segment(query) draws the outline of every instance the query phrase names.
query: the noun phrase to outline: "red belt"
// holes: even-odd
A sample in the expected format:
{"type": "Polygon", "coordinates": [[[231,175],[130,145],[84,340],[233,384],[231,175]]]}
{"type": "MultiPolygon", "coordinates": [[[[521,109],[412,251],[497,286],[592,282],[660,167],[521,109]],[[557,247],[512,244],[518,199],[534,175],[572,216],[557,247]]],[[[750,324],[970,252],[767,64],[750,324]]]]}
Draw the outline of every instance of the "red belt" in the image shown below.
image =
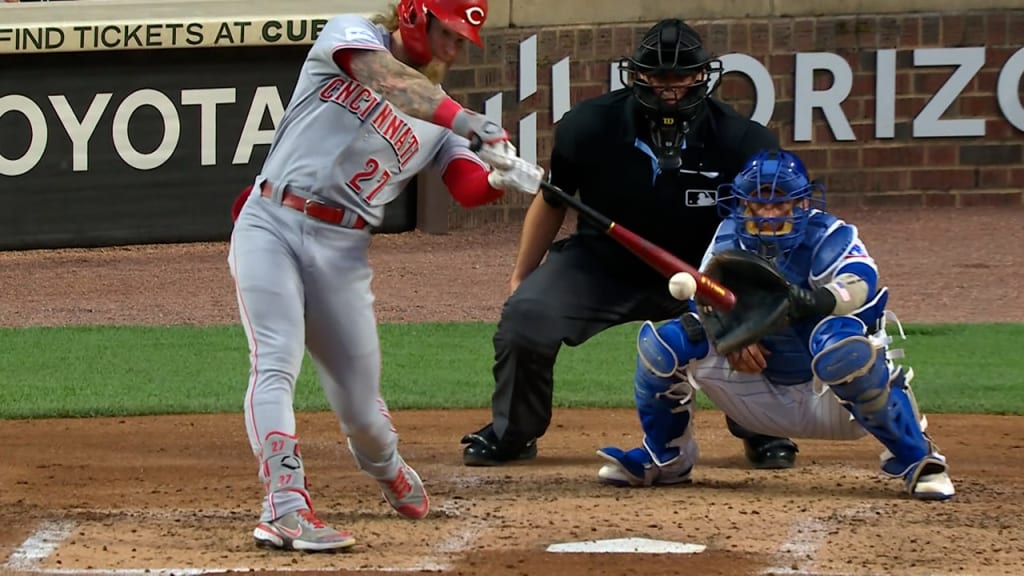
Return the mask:
{"type": "MultiPolygon", "coordinates": [[[[345,216],[348,211],[339,207],[334,207],[317,200],[304,198],[285,190],[282,194],[282,205],[303,213],[315,219],[336,225],[360,229],[364,228],[369,224],[360,216],[354,214],[355,218],[351,224],[345,224],[345,216]]],[[[272,197],[272,188],[267,181],[261,185],[261,195],[268,198],[272,197]]]]}

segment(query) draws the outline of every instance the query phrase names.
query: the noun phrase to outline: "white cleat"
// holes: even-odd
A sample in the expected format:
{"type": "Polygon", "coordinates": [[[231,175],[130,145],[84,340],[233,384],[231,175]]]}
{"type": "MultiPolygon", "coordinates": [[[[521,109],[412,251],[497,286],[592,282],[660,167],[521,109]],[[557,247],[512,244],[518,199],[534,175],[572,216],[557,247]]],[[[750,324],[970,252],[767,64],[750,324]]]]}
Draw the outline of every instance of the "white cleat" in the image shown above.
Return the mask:
{"type": "Polygon", "coordinates": [[[893,463],[894,457],[888,449],[881,454],[883,474],[892,477],[902,477],[907,492],[915,499],[936,501],[947,500],[955,496],[955,488],[948,474],[948,466],[944,456],[937,452],[933,452],[918,463],[903,471],[898,471],[889,465],[893,463]]]}
{"type": "Polygon", "coordinates": [[[692,468],[681,474],[668,474],[654,467],[644,470],[650,478],[643,478],[633,475],[620,465],[609,463],[602,466],[598,472],[598,481],[603,484],[621,487],[636,487],[687,484],[692,482],[691,476],[692,468]]]}
{"type": "Polygon", "coordinates": [[[615,464],[605,464],[598,470],[598,482],[614,486],[627,487],[644,486],[644,482],[642,478],[635,477],[620,466],[615,464]]]}
{"type": "Polygon", "coordinates": [[[924,500],[946,500],[952,498],[955,493],[955,488],[947,472],[943,471],[938,473],[928,474],[922,474],[917,480],[911,491],[911,496],[917,499],[924,500]]]}

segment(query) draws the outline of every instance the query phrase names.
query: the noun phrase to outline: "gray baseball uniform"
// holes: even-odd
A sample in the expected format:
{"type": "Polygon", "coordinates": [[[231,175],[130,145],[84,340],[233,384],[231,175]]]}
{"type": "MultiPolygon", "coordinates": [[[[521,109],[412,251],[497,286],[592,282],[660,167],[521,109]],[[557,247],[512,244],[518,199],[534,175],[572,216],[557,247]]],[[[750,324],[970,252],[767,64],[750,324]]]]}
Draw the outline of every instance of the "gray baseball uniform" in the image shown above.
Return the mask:
{"type": "MultiPolygon", "coordinates": [[[[310,50],[262,170],[236,222],[230,245],[229,266],[236,283],[241,319],[250,347],[251,372],[244,408],[247,431],[253,452],[259,455],[269,432],[295,436],[294,391],[306,347],[317,369],[321,385],[361,468],[378,480],[394,477],[398,469],[397,438],[379,388],[381,363],[368,256],[370,227],[381,224],[385,205],[397,197],[409,180],[430,164],[442,171],[455,157],[480,161],[469,149],[467,141],[444,128],[412,118],[396,109],[377,93],[343,73],[331,58],[336,49],[389,50],[390,34],[357,14],[331,18],[310,50]],[[286,194],[314,200],[345,210],[338,226],[282,204],[286,194]]],[[[301,492],[275,491],[264,501],[262,520],[269,521],[306,506],[301,492]]]]}

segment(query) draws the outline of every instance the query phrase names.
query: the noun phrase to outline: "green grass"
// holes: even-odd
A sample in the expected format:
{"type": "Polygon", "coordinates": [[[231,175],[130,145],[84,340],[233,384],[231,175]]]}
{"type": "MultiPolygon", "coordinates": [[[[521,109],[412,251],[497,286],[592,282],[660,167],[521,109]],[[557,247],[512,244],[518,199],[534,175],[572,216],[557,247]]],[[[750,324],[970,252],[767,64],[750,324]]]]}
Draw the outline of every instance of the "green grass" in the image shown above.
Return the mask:
{"type": "MultiPolygon", "coordinates": [[[[73,417],[241,411],[248,370],[246,342],[240,328],[233,326],[205,327],[93,327],[0,329],[0,418],[73,417]]],[[[916,374],[914,384],[922,409],[929,412],[1024,414],[1024,355],[1017,344],[1024,341],[1024,325],[1019,324],[907,325],[908,340],[896,343],[906,351],[916,374]]],[[[491,373],[493,324],[467,324],[401,324],[380,326],[383,351],[385,396],[393,409],[488,407],[493,386],[491,373]]],[[[632,407],[631,379],[635,360],[635,323],[606,331],[579,348],[564,348],[556,366],[555,404],[564,407],[632,407]]],[[[308,357],[297,385],[296,408],[303,411],[328,409],[308,357]]]]}

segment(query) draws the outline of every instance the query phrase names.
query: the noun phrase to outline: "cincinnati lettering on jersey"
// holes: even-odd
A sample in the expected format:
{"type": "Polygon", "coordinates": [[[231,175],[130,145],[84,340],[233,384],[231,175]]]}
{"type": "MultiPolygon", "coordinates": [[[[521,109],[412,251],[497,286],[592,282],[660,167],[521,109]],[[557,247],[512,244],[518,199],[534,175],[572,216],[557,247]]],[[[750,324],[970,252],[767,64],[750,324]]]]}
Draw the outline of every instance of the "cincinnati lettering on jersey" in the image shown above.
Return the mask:
{"type": "Polygon", "coordinates": [[[373,117],[372,124],[385,140],[392,144],[397,156],[400,165],[403,169],[421,147],[416,133],[394,109],[387,101],[373,117]]]}
{"type": "MultiPolygon", "coordinates": [[[[376,131],[392,146],[396,154],[400,168],[404,168],[420,149],[420,144],[416,133],[388,102],[384,101],[383,105],[373,116],[371,122],[376,131]]],[[[335,103],[341,106],[364,121],[382,101],[380,97],[357,81],[345,78],[334,78],[319,92],[321,100],[335,103]]]]}

